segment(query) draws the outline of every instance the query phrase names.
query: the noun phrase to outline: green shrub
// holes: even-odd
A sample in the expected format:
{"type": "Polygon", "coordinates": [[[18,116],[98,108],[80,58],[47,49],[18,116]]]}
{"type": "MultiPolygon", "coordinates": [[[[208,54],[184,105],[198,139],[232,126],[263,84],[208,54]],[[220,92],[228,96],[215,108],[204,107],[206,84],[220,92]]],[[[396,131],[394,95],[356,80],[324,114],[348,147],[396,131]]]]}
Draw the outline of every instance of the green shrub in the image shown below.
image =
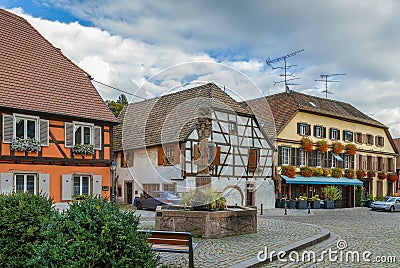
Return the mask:
{"type": "Polygon", "coordinates": [[[38,196],[26,193],[11,193],[9,194],[0,194],[0,267],[28,267],[27,263],[35,253],[34,250],[44,239],[42,231],[57,213],[53,206],[52,200],[44,195],[38,196]]]}
{"type": "Polygon", "coordinates": [[[210,188],[208,189],[199,190],[193,191],[185,192],[182,196],[180,203],[182,206],[190,208],[205,206],[207,206],[208,210],[222,210],[226,208],[226,199],[218,192],[210,188]]]}
{"type": "Polygon", "coordinates": [[[110,203],[105,199],[100,199],[89,197],[79,203],[75,201],[70,204],[70,209],[62,213],[53,221],[45,232],[47,239],[37,250],[37,256],[31,261],[35,266],[44,267],[155,267],[158,263],[158,259],[143,236],[137,233],[137,228],[139,221],[139,217],[135,216],[133,211],[128,211],[122,212],[118,205],[110,203]]]}
{"type": "Polygon", "coordinates": [[[331,200],[340,200],[342,197],[342,190],[337,187],[333,185],[329,186],[327,186],[323,188],[323,192],[326,199],[331,200]]]}

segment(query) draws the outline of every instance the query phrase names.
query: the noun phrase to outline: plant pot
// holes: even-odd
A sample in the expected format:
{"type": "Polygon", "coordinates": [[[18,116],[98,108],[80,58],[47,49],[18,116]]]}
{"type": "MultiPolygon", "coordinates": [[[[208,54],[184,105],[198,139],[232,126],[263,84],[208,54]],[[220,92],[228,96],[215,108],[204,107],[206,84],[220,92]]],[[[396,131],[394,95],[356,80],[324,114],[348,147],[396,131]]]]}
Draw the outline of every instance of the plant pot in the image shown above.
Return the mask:
{"type": "Polygon", "coordinates": [[[298,200],[296,203],[296,208],[299,209],[307,209],[307,200],[298,200]]]}
{"type": "Polygon", "coordinates": [[[335,202],[332,200],[325,200],[325,209],[333,209],[335,208],[335,204],[334,206],[335,202]]]}
{"type": "Polygon", "coordinates": [[[311,208],[314,209],[320,209],[320,200],[312,200],[314,201],[310,201],[311,205],[311,208]]]}
{"type": "Polygon", "coordinates": [[[276,199],[275,206],[275,208],[285,208],[286,200],[287,199],[280,198],[282,199],[277,198],[279,199],[276,199]]]}
{"type": "Polygon", "coordinates": [[[287,208],[292,209],[296,208],[296,201],[294,200],[286,200],[286,203],[285,201],[287,208]]]}

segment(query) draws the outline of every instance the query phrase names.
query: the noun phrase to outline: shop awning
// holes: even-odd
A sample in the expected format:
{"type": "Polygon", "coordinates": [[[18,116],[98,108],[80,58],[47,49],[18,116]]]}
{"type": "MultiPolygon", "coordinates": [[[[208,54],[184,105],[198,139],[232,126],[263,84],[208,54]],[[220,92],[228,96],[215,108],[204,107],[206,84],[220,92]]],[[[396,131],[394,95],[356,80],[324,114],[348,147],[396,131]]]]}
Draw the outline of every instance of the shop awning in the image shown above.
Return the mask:
{"type": "Polygon", "coordinates": [[[363,184],[360,180],[356,179],[343,178],[325,177],[307,177],[297,176],[294,178],[290,178],[284,175],[279,175],[285,180],[287,184],[310,184],[314,185],[318,184],[327,185],[347,185],[358,186],[362,186],[363,184]]]}

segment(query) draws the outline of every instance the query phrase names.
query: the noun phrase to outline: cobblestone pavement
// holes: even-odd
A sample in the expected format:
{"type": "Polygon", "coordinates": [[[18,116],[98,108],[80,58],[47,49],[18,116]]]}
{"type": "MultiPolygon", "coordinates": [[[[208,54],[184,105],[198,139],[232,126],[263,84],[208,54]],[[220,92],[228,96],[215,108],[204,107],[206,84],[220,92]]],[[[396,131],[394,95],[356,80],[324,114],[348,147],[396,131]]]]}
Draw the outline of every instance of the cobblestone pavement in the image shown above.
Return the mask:
{"type": "MultiPolygon", "coordinates": [[[[371,211],[366,208],[352,208],[354,209],[312,210],[309,216],[306,211],[296,210],[289,210],[287,216],[284,216],[283,209],[277,209],[264,212],[267,215],[261,217],[293,223],[295,222],[312,224],[327,228],[331,231],[331,238],[321,243],[304,250],[309,252],[312,251],[316,253],[317,259],[321,259],[322,252],[331,249],[339,252],[331,256],[339,258],[337,262],[331,262],[327,252],[324,256],[324,261],[295,263],[291,262],[279,262],[278,260],[272,263],[265,265],[265,267],[313,267],[317,268],[328,267],[400,267],[400,242],[399,235],[400,213],[377,212],[371,211]],[[367,251],[372,252],[368,258],[370,262],[363,260],[363,253],[367,251]],[[360,257],[360,262],[357,261],[357,253],[360,257]],[[345,249],[339,250],[338,246],[345,249]]],[[[293,253],[292,257],[296,260],[297,254],[293,253]]],[[[299,252],[300,260],[304,251],[299,252]]]]}
{"type": "MultiPolygon", "coordinates": [[[[243,235],[218,239],[201,239],[195,238],[194,241],[197,245],[194,252],[195,267],[228,267],[248,259],[256,257],[258,252],[262,250],[267,246],[269,248],[278,248],[318,234],[322,231],[317,227],[312,225],[277,219],[271,219],[267,217],[259,217],[258,222],[258,232],[255,234],[243,235]]],[[[180,254],[160,253],[161,263],[170,265],[173,267],[187,267],[188,263],[188,258],[187,254],[180,254]]],[[[137,211],[141,215],[141,219],[139,228],[144,229],[154,229],[154,214],[148,211],[137,211]]]]}

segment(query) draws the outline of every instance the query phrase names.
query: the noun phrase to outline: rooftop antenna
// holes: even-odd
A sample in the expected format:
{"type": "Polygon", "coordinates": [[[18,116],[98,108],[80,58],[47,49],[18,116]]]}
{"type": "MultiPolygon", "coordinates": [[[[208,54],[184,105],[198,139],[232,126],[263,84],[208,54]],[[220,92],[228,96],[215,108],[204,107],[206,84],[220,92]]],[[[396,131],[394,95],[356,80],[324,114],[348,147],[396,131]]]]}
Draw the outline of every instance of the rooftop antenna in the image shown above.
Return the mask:
{"type": "Polygon", "coordinates": [[[321,79],[314,80],[316,81],[325,82],[325,90],[321,91],[326,94],[326,99],[328,98],[328,94],[333,94],[333,92],[328,91],[328,83],[333,82],[341,82],[338,80],[328,80],[328,77],[332,77],[336,76],[347,75],[344,73],[337,73],[333,74],[321,74],[320,77],[321,79]]]}
{"type": "Polygon", "coordinates": [[[269,66],[273,69],[272,70],[276,69],[280,69],[284,71],[284,73],[280,74],[280,77],[284,77],[284,80],[278,81],[274,81],[274,86],[279,83],[283,83],[284,81],[285,89],[286,93],[289,93],[289,85],[299,85],[296,83],[288,83],[288,81],[299,79],[299,78],[292,74],[288,73],[288,69],[298,65],[287,65],[287,58],[294,56],[299,53],[304,51],[304,49],[302,49],[297,51],[278,58],[272,60],[269,58],[267,58],[266,62],[268,66],[269,66]],[[271,64],[281,61],[284,60],[284,66],[275,67],[271,64]]]}

